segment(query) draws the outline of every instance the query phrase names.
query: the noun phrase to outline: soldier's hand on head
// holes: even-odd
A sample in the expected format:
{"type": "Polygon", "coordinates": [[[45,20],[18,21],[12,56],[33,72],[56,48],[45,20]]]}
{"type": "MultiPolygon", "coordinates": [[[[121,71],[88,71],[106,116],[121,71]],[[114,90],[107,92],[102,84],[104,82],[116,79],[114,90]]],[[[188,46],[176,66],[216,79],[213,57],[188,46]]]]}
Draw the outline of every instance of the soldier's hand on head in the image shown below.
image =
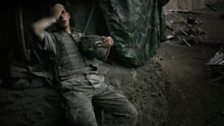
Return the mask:
{"type": "Polygon", "coordinates": [[[103,41],[102,39],[103,43],[103,47],[110,47],[114,45],[114,42],[111,36],[105,37],[104,35],[103,37],[103,41]]]}
{"type": "Polygon", "coordinates": [[[51,14],[53,18],[54,17],[57,21],[58,20],[63,10],[64,12],[65,10],[65,9],[63,5],[61,4],[57,4],[59,3],[55,4],[51,10],[51,14]]]}

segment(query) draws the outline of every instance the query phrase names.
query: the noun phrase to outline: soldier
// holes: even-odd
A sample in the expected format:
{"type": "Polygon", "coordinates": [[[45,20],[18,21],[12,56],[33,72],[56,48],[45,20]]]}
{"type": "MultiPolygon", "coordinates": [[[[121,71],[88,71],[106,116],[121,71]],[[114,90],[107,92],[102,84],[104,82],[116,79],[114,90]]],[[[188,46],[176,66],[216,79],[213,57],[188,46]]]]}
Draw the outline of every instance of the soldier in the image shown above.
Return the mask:
{"type": "MultiPolygon", "coordinates": [[[[55,4],[52,10],[52,15],[39,20],[33,24],[33,30],[35,34],[40,40],[44,50],[50,51],[54,55],[56,63],[57,69],[57,75],[59,79],[60,89],[65,100],[66,114],[67,119],[75,125],[92,126],[97,126],[97,124],[94,112],[92,103],[104,111],[113,115],[116,117],[117,126],[135,126],[137,119],[137,112],[133,105],[128,101],[126,97],[107,86],[104,82],[104,76],[98,73],[98,68],[96,60],[92,58],[90,59],[84,57],[78,49],[80,41],[84,34],[77,32],[73,31],[70,26],[70,14],[65,9],[63,5],[59,4],[55,4]],[[58,27],[58,32],[47,32],[45,29],[54,24],[55,22],[58,27]]],[[[102,41],[102,46],[106,49],[113,46],[113,39],[109,36],[107,37],[103,37],[102,41]]],[[[87,44],[98,45],[99,41],[93,43],[85,43],[87,44]]],[[[86,45],[83,42],[82,45],[86,45]]]]}

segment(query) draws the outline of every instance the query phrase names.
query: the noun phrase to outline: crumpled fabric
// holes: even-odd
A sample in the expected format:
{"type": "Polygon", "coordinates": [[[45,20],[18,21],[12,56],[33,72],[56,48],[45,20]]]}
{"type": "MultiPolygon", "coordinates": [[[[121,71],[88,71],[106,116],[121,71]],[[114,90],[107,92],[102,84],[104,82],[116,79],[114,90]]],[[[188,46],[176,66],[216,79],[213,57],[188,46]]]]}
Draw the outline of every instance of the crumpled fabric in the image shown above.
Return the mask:
{"type": "Polygon", "coordinates": [[[98,0],[107,26],[109,31],[115,42],[115,47],[117,51],[119,59],[118,61],[126,66],[131,67],[136,67],[142,65],[155,54],[156,50],[159,46],[161,41],[165,38],[165,23],[161,5],[160,5],[158,0],[98,0]]]}

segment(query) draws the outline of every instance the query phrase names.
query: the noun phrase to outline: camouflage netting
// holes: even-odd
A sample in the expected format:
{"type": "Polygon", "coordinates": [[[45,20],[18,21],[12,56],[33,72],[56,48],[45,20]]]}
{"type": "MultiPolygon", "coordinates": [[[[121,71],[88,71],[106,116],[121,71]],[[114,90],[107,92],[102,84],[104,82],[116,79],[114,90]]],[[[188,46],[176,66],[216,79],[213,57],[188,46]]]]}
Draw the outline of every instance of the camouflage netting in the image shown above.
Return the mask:
{"type": "MultiPolygon", "coordinates": [[[[165,34],[164,27],[164,18],[162,12],[161,5],[159,5],[158,0],[105,0],[99,0],[99,3],[108,28],[111,35],[114,39],[116,41],[115,46],[120,58],[119,59],[120,62],[130,67],[134,67],[139,66],[143,64],[154,54],[160,43],[162,38],[164,38],[165,34]]],[[[160,1],[169,1],[167,0],[159,0],[160,1]]]]}

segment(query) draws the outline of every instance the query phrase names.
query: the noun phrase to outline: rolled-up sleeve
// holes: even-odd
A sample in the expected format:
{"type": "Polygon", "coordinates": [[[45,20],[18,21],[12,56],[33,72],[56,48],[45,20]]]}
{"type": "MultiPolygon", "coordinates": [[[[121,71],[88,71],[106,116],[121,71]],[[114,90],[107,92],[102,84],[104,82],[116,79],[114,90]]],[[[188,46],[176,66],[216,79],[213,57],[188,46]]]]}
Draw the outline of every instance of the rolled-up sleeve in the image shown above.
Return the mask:
{"type": "Polygon", "coordinates": [[[56,55],[56,43],[55,45],[56,40],[53,34],[48,32],[44,32],[43,48],[44,50],[52,52],[56,55]]]}

